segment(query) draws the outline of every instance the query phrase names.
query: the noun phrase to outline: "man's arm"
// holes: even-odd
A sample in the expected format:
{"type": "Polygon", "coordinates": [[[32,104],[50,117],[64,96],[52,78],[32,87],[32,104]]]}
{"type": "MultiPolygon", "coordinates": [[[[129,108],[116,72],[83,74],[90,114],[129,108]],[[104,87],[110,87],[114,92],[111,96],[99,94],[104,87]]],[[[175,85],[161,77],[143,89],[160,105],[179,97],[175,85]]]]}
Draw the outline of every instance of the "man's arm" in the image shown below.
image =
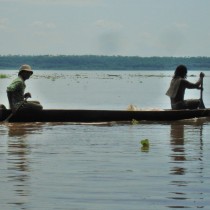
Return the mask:
{"type": "Polygon", "coordinates": [[[13,109],[14,108],[12,102],[12,98],[13,92],[9,91],[7,91],[7,95],[9,103],[10,109],[13,109]]]}

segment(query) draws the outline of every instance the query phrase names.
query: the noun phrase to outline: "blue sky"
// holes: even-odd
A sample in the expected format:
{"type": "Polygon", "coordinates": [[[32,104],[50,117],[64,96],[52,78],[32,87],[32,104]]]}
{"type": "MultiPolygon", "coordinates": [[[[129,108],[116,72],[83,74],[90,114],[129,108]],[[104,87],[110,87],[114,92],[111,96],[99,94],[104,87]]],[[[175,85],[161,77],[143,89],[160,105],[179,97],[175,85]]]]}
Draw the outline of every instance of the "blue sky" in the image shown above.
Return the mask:
{"type": "Polygon", "coordinates": [[[48,54],[53,55],[111,55],[138,56],[210,56],[210,0],[0,0],[0,55],[44,55],[48,54]]]}

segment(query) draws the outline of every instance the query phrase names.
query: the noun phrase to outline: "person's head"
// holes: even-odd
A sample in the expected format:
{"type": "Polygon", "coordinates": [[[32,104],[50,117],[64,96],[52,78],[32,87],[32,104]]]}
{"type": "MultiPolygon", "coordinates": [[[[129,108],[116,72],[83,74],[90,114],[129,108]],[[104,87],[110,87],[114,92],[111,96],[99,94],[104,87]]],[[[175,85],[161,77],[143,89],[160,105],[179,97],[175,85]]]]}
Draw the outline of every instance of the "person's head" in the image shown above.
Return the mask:
{"type": "Polygon", "coordinates": [[[25,80],[30,78],[30,77],[33,73],[32,69],[30,65],[25,64],[21,66],[19,70],[18,76],[20,76],[25,80]]]}
{"type": "Polygon", "coordinates": [[[174,78],[178,77],[185,78],[186,78],[187,74],[187,67],[184,65],[181,65],[177,66],[177,67],[174,74],[174,78]]]}

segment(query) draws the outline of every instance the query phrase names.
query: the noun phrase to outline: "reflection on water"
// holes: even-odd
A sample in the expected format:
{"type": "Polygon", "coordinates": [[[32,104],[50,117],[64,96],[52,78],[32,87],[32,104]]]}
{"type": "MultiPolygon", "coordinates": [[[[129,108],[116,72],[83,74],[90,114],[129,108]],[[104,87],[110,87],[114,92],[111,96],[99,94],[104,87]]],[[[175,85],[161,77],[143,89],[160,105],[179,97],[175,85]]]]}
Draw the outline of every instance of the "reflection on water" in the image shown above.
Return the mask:
{"type": "Polygon", "coordinates": [[[20,201],[14,201],[14,204],[20,205],[24,205],[24,201],[23,197],[27,197],[29,194],[29,190],[28,188],[30,176],[30,169],[28,156],[30,152],[30,149],[25,139],[12,139],[8,141],[8,158],[7,162],[8,166],[8,181],[12,183],[13,183],[14,189],[15,193],[16,191],[17,198],[22,197],[21,199],[17,199],[20,201]]]}
{"type": "MultiPolygon", "coordinates": [[[[184,140],[184,125],[182,124],[171,124],[171,142],[173,154],[172,152],[171,157],[174,162],[179,161],[185,161],[186,159],[185,155],[184,140]]],[[[171,170],[171,174],[182,175],[184,175],[186,171],[186,169],[180,166],[179,165],[181,164],[177,164],[177,166],[173,166],[173,167],[171,170]]]]}
{"type": "Polygon", "coordinates": [[[131,123],[123,124],[114,123],[93,125],[89,124],[78,125],[65,123],[9,123],[5,125],[0,125],[0,133],[4,132],[0,139],[0,159],[1,163],[0,174],[0,206],[2,210],[57,209],[84,209],[88,210],[97,209],[104,210],[108,209],[121,210],[131,209],[136,210],[160,210],[185,208],[194,209],[200,208],[208,210],[210,193],[209,186],[210,182],[209,173],[210,146],[209,141],[209,122],[188,120],[190,121],[169,122],[157,123],[142,122],[135,125],[131,123]],[[148,138],[150,143],[149,152],[139,150],[140,140],[148,138]]]}
{"type": "Polygon", "coordinates": [[[27,209],[26,205],[28,200],[27,198],[30,194],[30,178],[31,174],[30,157],[31,149],[28,140],[27,136],[32,133],[42,128],[37,124],[15,123],[7,124],[8,132],[8,144],[7,155],[8,153],[7,162],[7,168],[8,174],[7,176],[8,182],[12,183],[13,189],[15,193],[15,199],[7,203],[13,206],[17,206],[22,209],[27,209]]]}
{"type": "MultiPolygon", "coordinates": [[[[173,191],[169,193],[172,195],[169,198],[176,201],[173,205],[167,206],[170,208],[190,208],[203,199],[202,195],[203,193],[199,191],[195,192],[194,185],[201,182],[199,178],[203,176],[202,155],[203,157],[202,150],[202,135],[203,123],[194,123],[190,125],[177,122],[171,124],[171,134],[170,132],[171,138],[170,142],[171,144],[171,156],[170,154],[171,160],[170,175],[173,176],[170,183],[173,187],[173,191]],[[194,140],[198,141],[197,145],[196,143],[197,148],[192,148],[197,152],[192,154],[191,153],[192,151],[188,148],[192,140],[192,145],[194,140]],[[191,168],[191,164],[188,163],[191,161],[195,161],[195,159],[198,166],[194,168],[191,168]],[[196,197],[193,199],[191,198],[196,197]]],[[[197,208],[204,208],[198,205],[197,208]]]]}
{"type": "Polygon", "coordinates": [[[40,133],[41,133],[43,125],[42,123],[8,123],[7,127],[8,129],[8,136],[11,137],[15,137],[23,139],[25,139],[23,138],[27,139],[27,135],[32,134],[35,132],[40,131],[40,133]]]}

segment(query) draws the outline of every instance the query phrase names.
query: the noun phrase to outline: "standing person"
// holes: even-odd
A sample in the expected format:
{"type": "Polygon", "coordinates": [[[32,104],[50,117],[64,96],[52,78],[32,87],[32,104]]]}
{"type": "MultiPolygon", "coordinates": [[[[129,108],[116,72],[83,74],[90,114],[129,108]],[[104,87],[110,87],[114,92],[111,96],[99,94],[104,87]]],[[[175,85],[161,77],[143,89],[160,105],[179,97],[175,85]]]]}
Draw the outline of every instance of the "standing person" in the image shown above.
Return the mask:
{"type": "Polygon", "coordinates": [[[33,72],[30,65],[25,64],[21,66],[19,70],[18,76],[7,88],[7,94],[9,102],[10,108],[11,108],[13,112],[21,106],[21,109],[33,110],[37,110],[38,111],[43,109],[42,105],[37,101],[26,101],[27,98],[31,98],[31,94],[27,92],[28,93],[24,93],[26,88],[25,81],[30,78],[30,77],[33,73],[33,72]]]}
{"type": "Polygon", "coordinates": [[[199,99],[184,100],[185,91],[186,87],[188,89],[201,89],[201,82],[204,76],[206,76],[201,71],[199,80],[195,83],[192,83],[187,80],[186,81],[187,73],[187,67],[183,65],[179,65],[176,69],[173,77],[171,81],[170,86],[167,92],[166,91],[166,95],[170,97],[171,103],[171,108],[175,110],[184,109],[197,109],[201,103],[199,99]]]}

